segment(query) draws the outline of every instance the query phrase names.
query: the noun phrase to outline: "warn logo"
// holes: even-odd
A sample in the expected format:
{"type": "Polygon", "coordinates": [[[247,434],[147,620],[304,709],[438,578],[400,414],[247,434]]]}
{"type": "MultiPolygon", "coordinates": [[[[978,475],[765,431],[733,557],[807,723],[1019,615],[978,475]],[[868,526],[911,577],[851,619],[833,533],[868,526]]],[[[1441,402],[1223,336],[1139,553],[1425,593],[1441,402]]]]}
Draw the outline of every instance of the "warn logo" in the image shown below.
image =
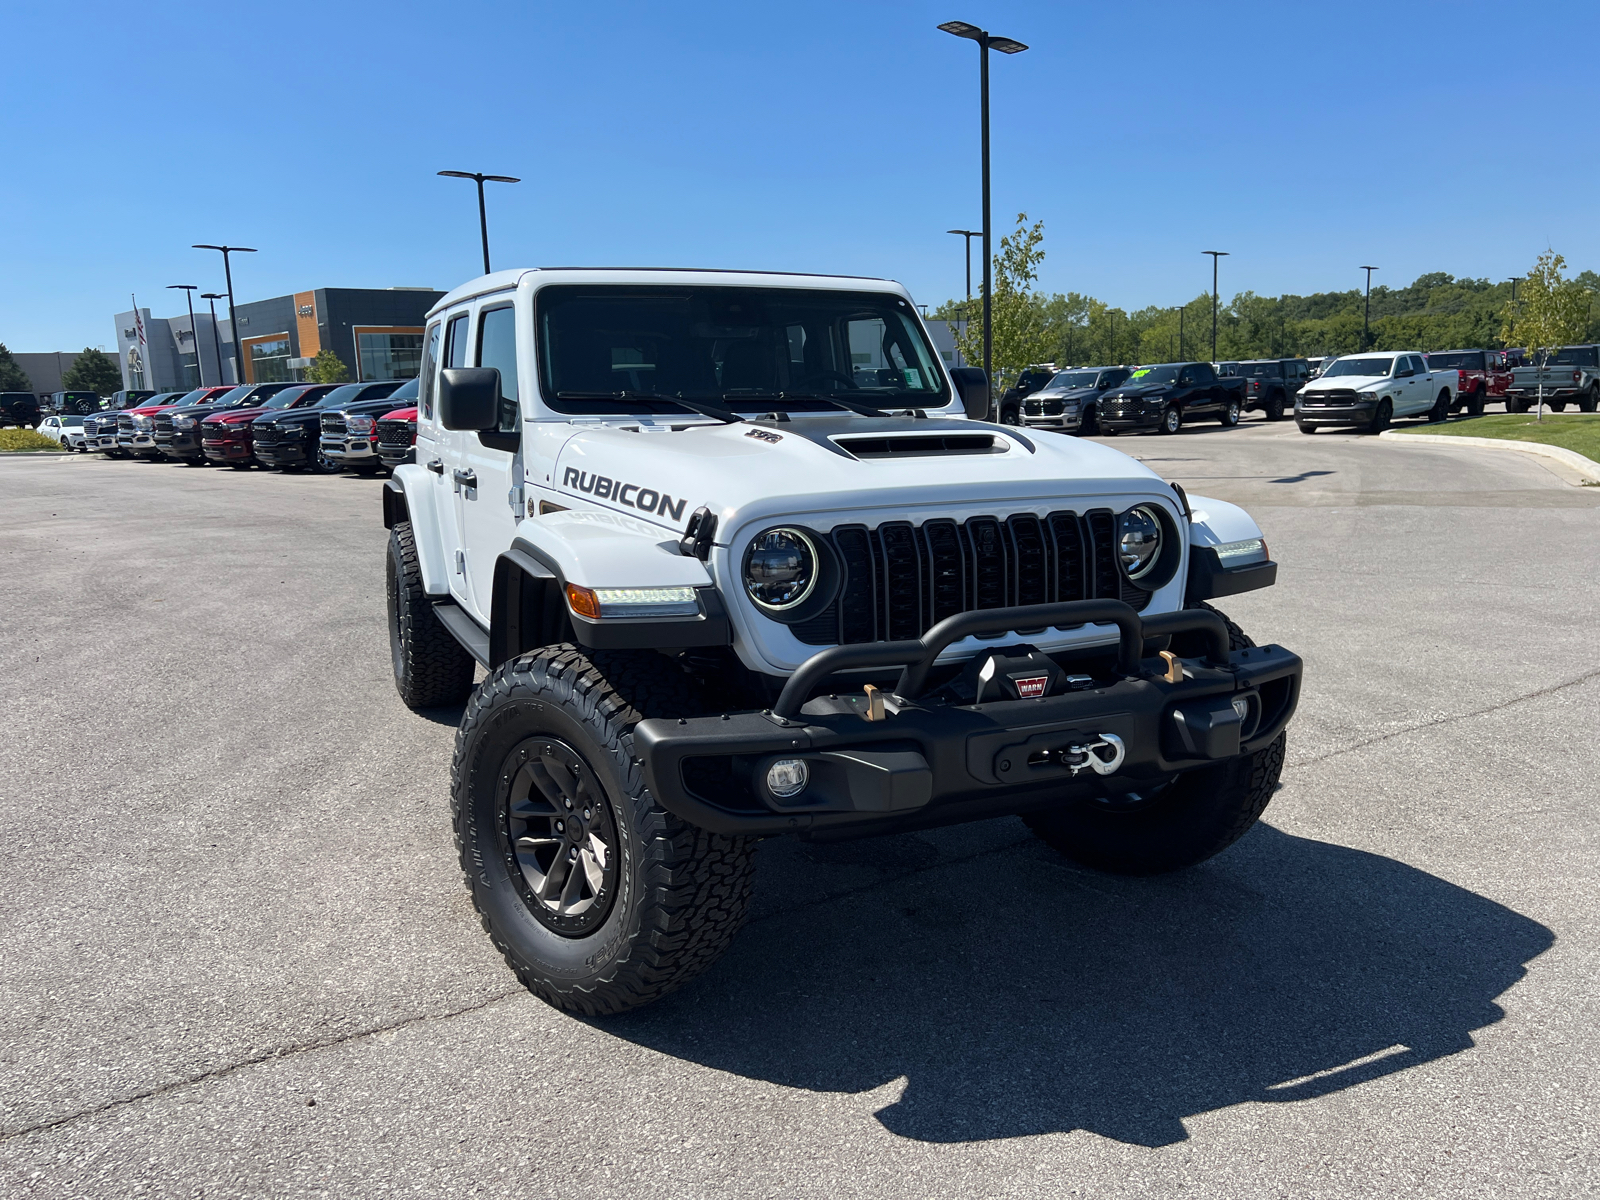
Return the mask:
{"type": "Polygon", "coordinates": [[[1045,693],[1049,679],[1049,675],[1039,675],[1013,679],[1018,691],[1019,697],[1025,699],[1042,697],[1045,693]]]}
{"type": "Polygon", "coordinates": [[[674,521],[681,520],[686,501],[677,499],[656,490],[567,467],[563,473],[563,487],[592,495],[599,499],[608,499],[641,511],[669,517],[674,521]]]}

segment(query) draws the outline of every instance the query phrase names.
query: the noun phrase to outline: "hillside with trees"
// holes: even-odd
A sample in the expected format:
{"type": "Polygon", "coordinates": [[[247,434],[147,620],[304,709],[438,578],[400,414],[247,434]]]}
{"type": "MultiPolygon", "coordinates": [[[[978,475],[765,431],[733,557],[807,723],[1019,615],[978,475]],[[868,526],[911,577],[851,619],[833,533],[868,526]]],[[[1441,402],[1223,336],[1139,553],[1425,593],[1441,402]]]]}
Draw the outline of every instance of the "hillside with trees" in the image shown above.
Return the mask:
{"type": "MultiPolygon", "coordinates": [[[[1129,312],[1078,292],[1047,294],[1032,288],[1045,253],[1042,221],[1030,225],[1021,213],[1015,231],[1002,239],[994,263],[994,366],[1002,382],[1031,362],[1085,365],[1146,363],[1210,357],[1211,296],[1204,292],[1182,306],[1180,345],[1180,307],[1150,306],[1129,312]]],[[[1371,296],[1371,349],[1501,348],[1512,284],[1435,272],[1396,289],[1375,284],[1371,296]]],[[[1242,291],[1218,307],[1217,361],[1266,357],[1325,356],[1362,350],[1363,293],[1356,287],[1348,291],[1270,297],[1242,291]]],[[[972,321],[959,340],[968,362],[981,362],[981,303],[950,300],[929,315],[937,319],[972,321]]],[[[1600,274],[1584,270],[1571,282],[1589,291],[1586,341],[1600,340],[1600,274]]]]}

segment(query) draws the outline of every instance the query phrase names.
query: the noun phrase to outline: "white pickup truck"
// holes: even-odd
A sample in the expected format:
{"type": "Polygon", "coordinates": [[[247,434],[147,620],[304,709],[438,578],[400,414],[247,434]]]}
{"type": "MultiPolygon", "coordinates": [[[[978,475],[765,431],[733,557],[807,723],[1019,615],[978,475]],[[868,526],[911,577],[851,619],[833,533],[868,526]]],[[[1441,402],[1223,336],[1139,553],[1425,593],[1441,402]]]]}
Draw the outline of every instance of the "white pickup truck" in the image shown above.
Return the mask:
{"type": "Polygon", "coordinates": [[[1321,374],[1306,384],[1295,399],[1295,419],[1300,432],[1310,434],[1322,426],[1358,426],[1373,434],[1386,429],[1394,417],[1425,417],[1430,421],[1444,421],[1454,404],[1459,371],[1431,371],[1422,351],[1370,353],[1342,356],[1326,364],[1321,374]]]}
{"type": "Polygon", "coordinates": [[[414,464],[399,466],[384,490],[389,626],[396,688],[413,708],[465,704],[452,771],[454,825],[464,876],[490,935],[520,980],[554,1006],[590,1014],[645,1004],[703,969],[725,948],[746,912],[755,840],[776,835],[835,840],[1017,813],[1051,848],[1098,869],[1140,874],[1181,868],[1213,855],[1250,829],[1275,787],[1299,687],[1301,660],[1280,646],[1257,646],[1205,601],[1272,584],[1277,573],[1257,524],[1233,504],[1191,496],[1109,446],[986,422],[990,392],[981,370],[945,368],[906,291],[885,280],[708,271],[532,270],[488,274],[448,293],[426,318],[414,464]]]}

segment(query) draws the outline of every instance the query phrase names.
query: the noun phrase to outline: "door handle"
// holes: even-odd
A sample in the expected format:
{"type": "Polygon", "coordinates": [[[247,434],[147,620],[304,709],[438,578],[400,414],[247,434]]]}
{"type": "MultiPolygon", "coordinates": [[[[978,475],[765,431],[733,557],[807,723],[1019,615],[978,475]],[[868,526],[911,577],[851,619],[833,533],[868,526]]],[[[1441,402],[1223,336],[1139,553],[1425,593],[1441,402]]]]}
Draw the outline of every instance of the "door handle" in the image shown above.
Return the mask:
{"type": "Polygon", "coordinates": [[[426,468],[430,471],[442,475],[443,473],[443,465],[441,460],[437,459],[432,459],[426,463],[426,468]]]}
{"type": "Polygon", "coordinates": [[[454,482],[458,491],[463,487],[476,490],[477,486],[477,479],[474,471],[468,470],[455,469],[452,474],[454,482]]]}

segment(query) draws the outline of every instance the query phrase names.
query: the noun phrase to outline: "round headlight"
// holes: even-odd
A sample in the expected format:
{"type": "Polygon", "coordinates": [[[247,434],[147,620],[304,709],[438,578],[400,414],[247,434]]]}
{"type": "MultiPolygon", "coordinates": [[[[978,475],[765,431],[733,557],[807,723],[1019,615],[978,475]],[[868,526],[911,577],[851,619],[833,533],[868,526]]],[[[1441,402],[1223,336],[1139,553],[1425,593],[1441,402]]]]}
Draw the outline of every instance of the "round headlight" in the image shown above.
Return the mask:
{"type": "Polygon", "coordinates": [[[1153,509],[1145,505],[1139,505],[1119,517],[1118,552],[1122,567],[1130,580],[1137,581],[1151,572],[1160,557],[1162,530],[1161,520],[1153,509]]]}
{"type": "Polygon", "coordinates": [[[744,560],[744,581],[748,593],[758,605],[775,610],[790,609],[804,601],[816,586],[818,575],[818,559],[816,547],[807,535],[795,529],[779,528],[760,533],[752,542],[744,560]]]}

